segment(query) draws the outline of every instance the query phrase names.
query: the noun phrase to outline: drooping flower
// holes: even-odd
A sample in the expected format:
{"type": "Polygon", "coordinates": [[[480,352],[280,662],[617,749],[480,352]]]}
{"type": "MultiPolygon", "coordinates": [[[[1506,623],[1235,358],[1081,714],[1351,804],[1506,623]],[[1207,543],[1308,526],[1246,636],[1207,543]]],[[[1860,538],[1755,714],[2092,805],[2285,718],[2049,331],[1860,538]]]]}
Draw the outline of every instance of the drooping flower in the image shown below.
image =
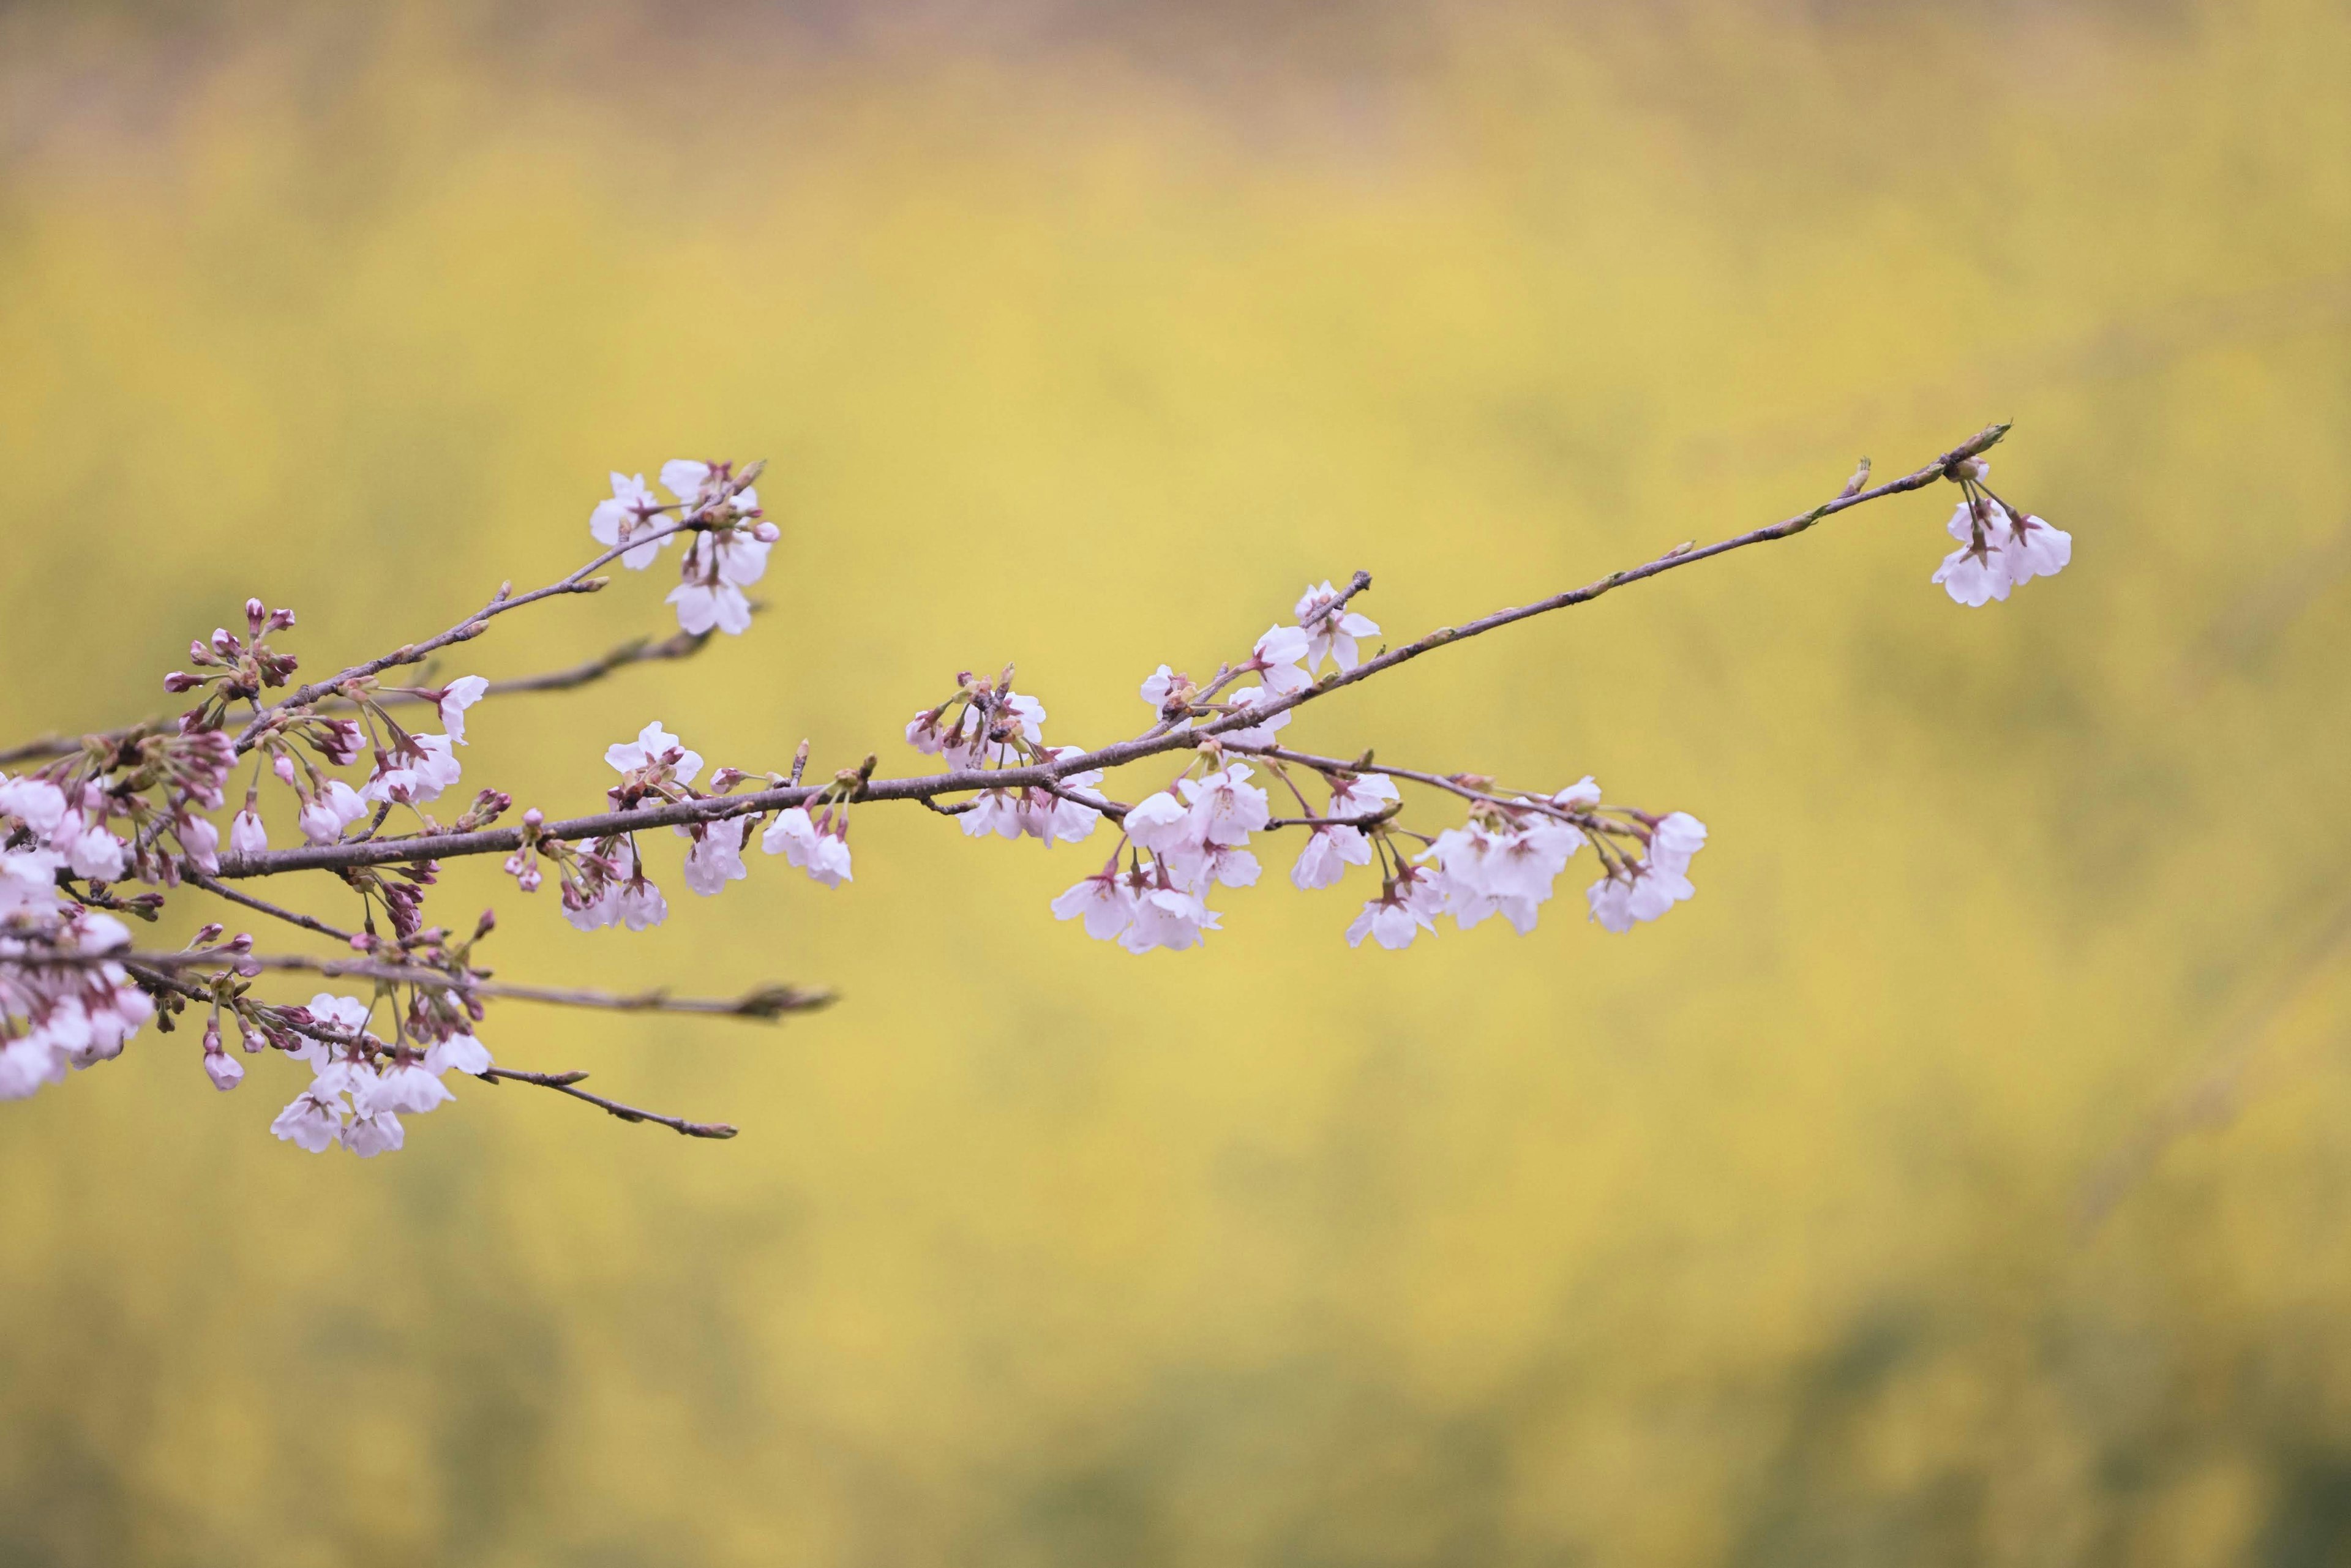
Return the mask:
{"type": "Polygon", "coordinates": [[[277,1138],[293,1143],[308,1152],[320,1154],[339,1142],[347,1108],[340,1092],[343,1077],[339,1071],[331,1077],[323,1073],[285,1107],[272,1122],[271,1131],[277,1138]]]}
{"type": "Polygon", "coordinates": [[[465,675],[453,682],[443,691],[437,704],[439,715],[450,741],[456,744],[465,744],[465,711],[481,700],[487,691],[488,683],[486,678],[476,675],[465,675]]]}
{"type": "Polygon", "coordinates": [[[364,1116],[384,1113],[423,1113],[455,1098],[437,1074],[419,1061],[402,1061],[391,1064],[375,1073],[358,1073],[350,1097],[355,1110],[364,1116]]]}
{"type": "Polygon", "coordinates": [[[358,792],[361,800],[381,803],[423,804],[431,801],[459,780],[463,766],[455,758],[448,735],[421,734],[409,737],[415,749],[378,754],[375,770],[358,792]]]}
{"type": "Polygon", "coordinates": [[[1357,947],[1368,935],[1382,947],[1394,950],[1408,947],[1421,930],[1435,931],[1434,918],[1445,909],[1446,894],[1436,870],[1421,866],[1409,866],[1387,883],[1380,898],[1366,903],[1345,934],[1350,947],[1357,947]]]}
{"type": "Polygon", "coordinates": [[[298,818],[298,825],[307,841],[315,844],[329,844],[337,841],[348,825],[369,813],[360,794],[340,779],[329,779],[317,796],[305,803],[298,818]]]}
{"type": "Polygon", "coordinates": [[[1157,856],[1199,842],[1197,817],[1190,806],[1172,793],[1163,790],[1145,798],[1129,810],[1123,824],[1132,841],[1157,856]]]}
{"type": "Polygon", "coordinates": [[[830,888],[844,881],[852,881],[851,852],[845,841],[846,816],[827,810],[825,823],[817,822],[803,806],[784,809],[762,836],[761,848],[769,854],[783,853],[789,863],[804,871],[811,879],[830,888]]]}
{"type": "Polygon", "coordinates": [[[1358,829],[1351,826],[1320,827],[1312,830],[1292,869],[1291,881],[1301,890],[1311,890],[1332,886],[1341,880],[1347,866],[1369,864],[1373,857],[1369,839],[1358,829]]]}
{"type": "Polygon", "coordinates": [[[1117,873],[1114,862],[1112,866],[1076,883],[1051,902],[1050,908],[1058,920],[1082,919],[1087,935],[1099,941],[1119,937],[1134,922],[1137,894],[1129,877],[1117,873]]]}
{"type": "Polygon", "coordinates": [[[397,1151],[404,1145],[404,1130],[396,1113],[387,1109],[356,1114],[340,1129],[340,1137],[345,1147],[360,1158],[369,1158],[382,1153],[397,1151]]]}
{"type": "Polygon", "coordinates": [[[711,896],[720,893],[728,881],[745,879],[749,874],[740,853],[752,822],[747,816],[706,824],[701,836],[695,839],[685,855],[684,874],[689,887],[699,895],[711,896]]]}
{"type": "Polygon", "coordinates": [[[266,828],[257,814],[249,807],[236,814],[231,822],[230,841],[233,852],[241,856],[258,854],[266,852],[269,846],[266,828]]]}
{"type": "Polygon", "coordinates": [[[666,601],[675,606],[681,630],[696,636],[718,630],[736,636],[748,630],[752,617],[749,602],[737,585],[719,580],[701,582],[682,582],[666,596],[666,601]]]}
{"type": "Polygon", "coordinates": [[[1219,929],[1217,914],[1207,908],[1200,894],[1169,885],[1141,890],[1134,903],[1132,921],[1120,936],[1122,946],[1139,955],[1158,946],[1179,952],[1199,944],[1207,931],[1219,929]]]}
{"type": "Polygon", "coordinates": [[[437,1074],[454,1071],[478,1076],[495,1065],[490,1051],[470,1032],[453,1035],[428,1047],[423,1062],[425,1071],[437,1074]]]}

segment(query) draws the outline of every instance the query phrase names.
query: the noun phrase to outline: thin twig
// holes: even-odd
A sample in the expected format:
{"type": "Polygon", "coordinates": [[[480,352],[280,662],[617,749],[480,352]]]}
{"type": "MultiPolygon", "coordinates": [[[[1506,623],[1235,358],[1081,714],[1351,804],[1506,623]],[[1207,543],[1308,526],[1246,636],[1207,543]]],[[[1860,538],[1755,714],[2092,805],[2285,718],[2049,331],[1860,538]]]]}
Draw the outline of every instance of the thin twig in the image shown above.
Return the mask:
{"type": "MultiPolygon", "coordinates": [[[[646,635],[632,639],[598,656],[568,668],[536,674],[489,681],[483,695],[488,697],[569,690],[590,685],[619,670],[640,664],[687,659],[706,648],[714,633],[681,632],[657,642],[646,635]]],[[[375,700],[387,706],[424,701],[423,696],[405,692],[382,692],[375,700]]],[[[333,707],[345,706],[338,702],[323,706],[333,707]]]]}
{"type": "Polygon", "coordinates": [[[352,941],[354,934],[341,930],[314,917],[282,907],[225,885],[203,872],[183,867],[184,880],[224,899],[319,934],[347,943],[352,941]]]}
{"type": "Polygon", "coordinates": [[[306,972],[331,978],[362,978],[425,986],[463,995],[622,1011],[657,1011],[736,1017],[770,1022],[788,1013],[816,1010],[831,1003],[832,994],[778,984],[758,988],[737,998],[675,998],[660,989],[632,994],[512,984],[419,966],[391,964],[366,958],[325,958],[296,954],[231,954],[216,948],[182,953],[62,955],[56,963],[120,961],[162,971],[203,967],[306,972]]]}
{"type": "Polygon", "coordinates": [[[552,1089],[596,1106],[624,1122],[661,1124],[689,1137],[723,1140],[737,1136],[738,1129],[730,1124],[696,1123],[627,1105],[576,1087],[588,1074],[582,1071],[550,1074],[493,1067],[479,1075],[486,1079],[519,1082],[552,1089]]]}

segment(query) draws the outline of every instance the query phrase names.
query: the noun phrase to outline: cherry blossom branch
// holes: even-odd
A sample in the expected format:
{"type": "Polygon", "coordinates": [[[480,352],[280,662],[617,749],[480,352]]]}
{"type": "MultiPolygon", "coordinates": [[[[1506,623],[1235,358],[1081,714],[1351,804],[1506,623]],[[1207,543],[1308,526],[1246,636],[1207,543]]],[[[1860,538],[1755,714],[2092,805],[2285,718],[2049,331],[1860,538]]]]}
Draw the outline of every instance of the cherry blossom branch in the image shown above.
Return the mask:
{"type": "MultiPolygon", "coordinates": [[[[1699,549],[1681,549],[1562,593],[1435,632],[1296,693],[1217,718],[1197,729],[1154,733],[1070,758],[1018,768],[958,769],[940,774],[866,782],[852,799],[860,801],[914,800],[990,789],[1056,789],[1061,778],[1073,772],[1113,768],[1164,753],[1197,747],[1206,737],[1262,724],[1268,718],[1436,650],[1545,613],[1590,601],[1618,587],[1750,546],[1792,538],[1836,514],[1868,502],[1927,487],[2001,441],[2011,426],[1999,423],[1907,476],[1834,498],[1792,517],[1699,549]]],[[[305,869],[338,869],[515,852],[527,840],[521,829],[484,830],[319,845],[223,858],[219,876],[232,880],[305,869]]],[[[823,786],[789,787],[602,813],[547,823],[537,836],[568,841],[605,838],[666,826],[690,825],[808,804],[823,786]]],[[[1350,593],[1369,583],[1368,575],[1358,572],[1350,593]]]]}
{"type": "Polygon", "coordinates": [[[739,1130],[731,1124],[696,1123],[631,1106],[578,1088],[577,1084],[589,1076],[584,1071],[550,1074],[493,1067],[477,1076],[490,1081],[505,1080],[546,1087],[599,1107],[623,1122],[658,1124],[688,1137],[722,1140],[736,1137],[739,1130]]]}
{"type": "MultiPolygon", "coordinates": [[[[1802,513],[1705,547],[1679,547],[1639,566],[1616,571],[1586,585],[1453,627],[1442,627],[1416,641],[1358,664],[1353,670],[1329,674],[1304,690],[1219,718],[1203,727],[1207,734],[1258,726],[1270,717],[1369,678],[1425,653],[1551,612],[1588,602],[1619,587],[1750,546],[1792,538],[1836,514],[1890,496],[1918,490],[1961,475],[1961,465],[1996,445],[2011,427],[2004,421],[1990,426],[1912,473],[1873,487],[1851,489],[1802,513]]],[[[1093,759],[1079,758],[1075,766],[1103,766],[1093,759]]]]}

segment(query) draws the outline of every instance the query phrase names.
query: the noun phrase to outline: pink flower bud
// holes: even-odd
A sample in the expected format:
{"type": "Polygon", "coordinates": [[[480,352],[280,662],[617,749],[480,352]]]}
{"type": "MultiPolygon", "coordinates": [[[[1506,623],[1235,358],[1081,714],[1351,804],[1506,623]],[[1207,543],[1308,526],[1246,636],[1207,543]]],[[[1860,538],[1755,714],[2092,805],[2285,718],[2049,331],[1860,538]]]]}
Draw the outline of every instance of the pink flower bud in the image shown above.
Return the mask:
{"type": "Polygon", "coordinates": [[[175,671],[167,674],[163,684],[165,692],[177,695],[192,690],[204,684],[202,678],[188,673],[175,671]]]}
{"type": "Polygon", "coordinates": [[[769,544],[775,543],[780,538],[780,528],[771,521],[762,520],[752,528],[753,537],[760,542],[769,544]]]}

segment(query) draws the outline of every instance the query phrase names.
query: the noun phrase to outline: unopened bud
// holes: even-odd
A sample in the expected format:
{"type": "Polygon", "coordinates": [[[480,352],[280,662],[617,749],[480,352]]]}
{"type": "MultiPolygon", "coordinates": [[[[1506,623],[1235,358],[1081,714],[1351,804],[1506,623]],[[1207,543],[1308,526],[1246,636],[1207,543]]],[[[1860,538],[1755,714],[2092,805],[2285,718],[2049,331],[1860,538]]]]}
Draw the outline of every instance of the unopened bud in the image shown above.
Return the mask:
{"type": "Polygon", "coordinates": [[[494,908],[485,908],[477,921],[474,938],[477,941],[496,928],[496,921],[494,908]]]}
{"type": "Polygon", "coordinates": [[[198,930],[189,945],[191,948],[201,947],[214,941],[225,932],[225,926],[217,923],[207,923],[198,930]]]}
{"type": "Polygon", "coordinates": [[[762,520],[751,530],[754,538],[760,542],[769,544],[777,542],[780,536],[780,529],[773,521],[762,520]]]}
{"type": "Polygon", "coordinates": [[[174,671],[166,675],[163,685],[166,692],[176,695],[194,689],[205,684],[203,678],[185,672],[174,671]]]}
{"type": "Polygon", "coordinates": [[[248,599],[246,605],[246,614],[251,632],[256,638],[261,635],[266,626],[267,612],[263,601],[256,597],[248,599]]]}
{"type": "Polygon", "coordinates": [[[528,808],[522,817],[523,825],[527,828],[535,831],[542,825],[545,819],[538,808],[528,808]]]}

